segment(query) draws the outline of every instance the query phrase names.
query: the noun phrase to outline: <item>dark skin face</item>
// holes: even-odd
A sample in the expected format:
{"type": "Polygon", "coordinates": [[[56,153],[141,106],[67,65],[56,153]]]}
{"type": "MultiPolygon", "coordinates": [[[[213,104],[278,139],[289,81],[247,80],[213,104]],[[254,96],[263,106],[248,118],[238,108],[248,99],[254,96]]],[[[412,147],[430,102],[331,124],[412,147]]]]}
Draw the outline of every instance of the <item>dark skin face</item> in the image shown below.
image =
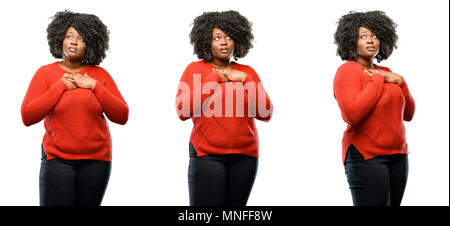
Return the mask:
{"type": "Polygon", "coordinates": [[[216,69],[212,68],[221,76],[223,82],[230,82],[228,81],[236,82],[240,82],[244,81],[247,76],[245,72],[234,70],[229,67],[231,64],[230,59],[233,54],[234,48],[234,41],[224,32],[219,29],[215,28],[213,30],[213,39],[211,42],[211,51],[213,55],[211,63],[216,66],[220,68],[216,69]]]}
{"type": "Polygon", "coordinates": [[[230,59],[233,54],[234,48],[234,41],[224,32],[217,28],[213,28],[213,34],[211,44],[211,51],[213,55],[211,62],[216,65],[220,67],[226,67],[230,65],[230,59]]]}
{"type": "Polygon", "coordinates": [[[355,60],[357,62],[365,67],[369,69],[373,69],[373,61],[378,53],[380,46],[380,40],[376,37],[377,36],[368,29],[364,27],[360,27],[358,33],[358,40],[356,44],[357,53],[358,55],[355,60]]]}
{"type": "Polygon", "coordinates": [[[96,80],[90,77],[86,74],[82,75],[77,72],[83,70],[86,65],[82,63],[82,59],[86,52],[86,44],[83,37],[71,26],[67,31],[64,39],[62,44],[63,54],[63,61],[58,63],[58,65],[67,71],[71,72],[73,73],[65,73],[61,79],[67,86],[69,90],[80,88],[93,89],[96,84],[96,80]]]}
{"type": "Polygon", "coordinates": [[[73,27],[69,27],[67,31],[64,39],[62,44],[63,54],[63,61],[58,64],[68,71],[74,72],[82,70],[85,66],[81,61],[86,52],[86,44],[84,41],[84,37],[79,34],[73,27]]]}
{"type": "Polygon", "coordinates": [[[376,69],[373,64],[373,60],[374,60],[379,51],[380,45],[380,41],[375,34],[368,29],[364,27],[359,27],[359,36],[358,40],[356,44],[357,52],[358,56],[356,57],[355,61],[363,66],[369,70],[364,71],[371,77],[374,73],[381,74],[385,78],[385,82],[390,83],[401,85],[403,81],[402,77],[398,74],[391,72],[385,71],[380,69],[376,69]]]}

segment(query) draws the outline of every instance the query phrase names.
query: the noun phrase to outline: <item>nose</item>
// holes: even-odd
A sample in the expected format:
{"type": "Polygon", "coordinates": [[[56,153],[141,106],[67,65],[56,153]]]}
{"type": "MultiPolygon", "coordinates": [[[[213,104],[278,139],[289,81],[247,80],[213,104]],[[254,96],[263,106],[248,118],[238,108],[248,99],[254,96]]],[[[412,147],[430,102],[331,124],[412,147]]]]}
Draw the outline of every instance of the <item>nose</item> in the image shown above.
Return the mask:
{"type": "Polygon", "coordinates": [[[373,43],[373,39],[372,36],[370,36],[368,37],[366,42],[369,43],[373,43]]]}
{"type": "Polygon", "coordinates": [[[70,40],[70,44],[75,45],[79,44],[78,43],[78,39],[77,38],[73,38],[70,40]]]}
{"type": "Polygon", "coordinates": [[[220,42],[220,45],[227,45],[228,44],[228,40],[226,38],[222,38],[220,42]]]}

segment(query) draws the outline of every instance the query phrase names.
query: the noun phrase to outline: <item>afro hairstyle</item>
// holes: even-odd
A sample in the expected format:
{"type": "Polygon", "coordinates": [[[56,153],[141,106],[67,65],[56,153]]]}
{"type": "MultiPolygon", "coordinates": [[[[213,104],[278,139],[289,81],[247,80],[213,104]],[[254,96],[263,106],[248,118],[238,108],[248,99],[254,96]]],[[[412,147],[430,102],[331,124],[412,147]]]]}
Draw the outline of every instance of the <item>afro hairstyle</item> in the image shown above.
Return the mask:
{"type": "Polygon", "coordinates": [[[235,43],[235,48],[233,54],[235,60],[245,57],[246,55],[253,46],[251,43],[254,37],[252,33],[252,24],[243,16],[238,11],[228,10],[230,11],[216,12],[205,12],[201,15],[195,18],[193,23],[193,27],[190,34],[190,42],[194,48],[194,52],[198,58],[208,61],[211,61],[212,57],[211,46],[212,36],[212,32],[214,28],[220,29],[228,35],[235,43]]]}
{"type": "Polygon", "coordinates": [[[376,57],[377,61],[380,62],[388,58],[392,53],[394,48],[397,48],[396,43],[398,39],[396,32],[397,24],[392,21],[384,12],[380,11],[357,12],[351,11],[339,19],[337,29],[334,35],[334,43],[338,45],[337,53],[341,58],[343,60],[355,60],[357,56],[356,44],[359,37],[358,33],[360,26],[368,29],[375,34],[380,41],[380,49],[376,57]]]}
{"type": "Polygon", "coordinates": [[[84,37],[84,41],[86,44],[86,53],[82,60],[82,63],[95,66],[100,64],[106,56],[106,52],[109,48],[109,32],[107,28],[96,15],[79,13],[75,13],[68,10],[57,12],[48,26],[47,31],[47,38],[50,51],[54,58],[61,59],[63,56],[62,44],[69,27],[73,27],[80,35],[84,37]]]}

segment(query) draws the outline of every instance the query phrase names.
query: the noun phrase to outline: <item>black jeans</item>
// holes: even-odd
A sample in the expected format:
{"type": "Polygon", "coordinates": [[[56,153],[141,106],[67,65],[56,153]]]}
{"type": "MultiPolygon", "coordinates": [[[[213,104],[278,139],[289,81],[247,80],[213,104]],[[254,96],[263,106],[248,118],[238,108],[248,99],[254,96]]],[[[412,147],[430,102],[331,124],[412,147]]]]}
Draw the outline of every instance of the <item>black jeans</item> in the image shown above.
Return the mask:
{"type": "Polygon", "coordinates": [[[371,159],[365,160],[358,150],[352,145],[350,145],[347,151],[345,163],[345,171],[351,192],[354,206],[400,206],[407,182],[408,172],[408,157],[404,154],[398,154],[376,157],[371,159]]]}
{"type": "Polygon", "coordinates": [[[42,158],[39,181],[40,197],[40,206],[99,206],[102,201],[109,179],[111,167],[111,162],[92,160],[65,160],[56,158],[48,160],[43,148],[42,149],[42,158]]]}
{"type": "Polygon", "coordinates": [[[188,174],[189,193],[191,206],[245,206],[249,197],[257,172],[258,158],[239,154],[223,154],[209,155],[198,157],[193,145],[190,142],[190,158],[188,174]]]}

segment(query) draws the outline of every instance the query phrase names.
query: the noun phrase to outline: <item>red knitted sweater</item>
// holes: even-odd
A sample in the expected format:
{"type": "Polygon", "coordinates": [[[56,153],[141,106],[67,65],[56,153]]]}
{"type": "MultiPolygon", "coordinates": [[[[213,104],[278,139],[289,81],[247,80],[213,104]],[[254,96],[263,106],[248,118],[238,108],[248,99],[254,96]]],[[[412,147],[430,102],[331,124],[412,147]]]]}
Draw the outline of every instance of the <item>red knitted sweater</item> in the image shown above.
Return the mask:
{"type": "MultiPolygon", "coordinates": [[[[336,73],[333,86],[334,90],[334,95],[340,108],[343,119],[348,125],[342,140],[342,161],[344,162],[348,146],[352,144],[359,150],[366,160],[374,157],[399,153],[408,154],[408,148],[405,136],[405,128],[403,122],[412,120],[415,109],[415,103],[408,89],[405,79],[401,85],[384,82],[384,77],[379,74],[373,74],[370,78],[364,71],[365,67],[353,61],[348,61],[339,67],[336,73]]],[[[390,71],[387,67],[375,66],[378,69],[390,71]]]]}
{"type": "Polygon", "coordinates": [[[178,116],[182,121],[192,118],[193,124],[193,129],[190,137],[190,141],[194,146],[198,156],[202,156],[210,154],[230,154],[234,153],[257,157],[259,141],[254,118],[264,121],[269,121],[273,111],[273,107],[269,98],[262,85],[259,77],[255,71],[250,67],[242,64],[234,63],[232,69],[244,72],[248,75],[243,82],[222,82],[219,74],[213,71],[214,66],[206,61],[198,61],[190,64],[185,70],[181,78],[176,103],[178,116]]]}
{"type": "Polygon", "coordinates": [[[41,67],[35,74],[29,86],[21,107],[22,121],[27,127],[44,119],[45,132],[43,140],[43,146],[48,159],[58,158],[71,160],[78,159],[89,159],[105,161],[111,161],[111,152],[112,144],[109,129],[104,114],[114,123],[125,124],[128,119],[128,107],[112,78],[104,68],[87,65],[79,74],[86,74],[98,81],[92,90],[80,88],[69,90],[67,86],[61,79],[64,73],[70,73],[62,69],[56,62],[41,67]]]}

